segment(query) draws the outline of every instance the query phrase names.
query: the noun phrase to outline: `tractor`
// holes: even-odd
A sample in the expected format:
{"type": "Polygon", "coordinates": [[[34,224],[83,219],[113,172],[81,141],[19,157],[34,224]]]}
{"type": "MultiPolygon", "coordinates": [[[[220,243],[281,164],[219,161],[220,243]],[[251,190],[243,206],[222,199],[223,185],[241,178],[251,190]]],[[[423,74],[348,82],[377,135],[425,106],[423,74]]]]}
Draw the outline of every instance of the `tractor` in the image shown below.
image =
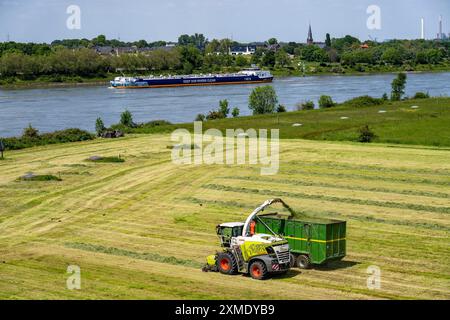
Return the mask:
{"type": "Polygon", "coordinates": [[[224,223],[217,226],[216,231],[221,243],[222,251],[207,257],[207,262],[202,270],[206,272],[209,271],[214,271],[229,275],[234,274],[249,274],[253,279],[262,280],[274,274],[282,274],[287,272],[290,267],[290,254],[288,241],[274,233],[267,224],[258,217],[258,213],[262,211],[267,207],[275,203],[281,203],[286,206],[284,202],[280,199],[272,199],[265,202],[251,213],[246,220],[245,223],[239,222],[224,223]],[[264,224],[266,228],[271,234],[263,233],[256,234],[255,229],[256,222],[264,224]]]}

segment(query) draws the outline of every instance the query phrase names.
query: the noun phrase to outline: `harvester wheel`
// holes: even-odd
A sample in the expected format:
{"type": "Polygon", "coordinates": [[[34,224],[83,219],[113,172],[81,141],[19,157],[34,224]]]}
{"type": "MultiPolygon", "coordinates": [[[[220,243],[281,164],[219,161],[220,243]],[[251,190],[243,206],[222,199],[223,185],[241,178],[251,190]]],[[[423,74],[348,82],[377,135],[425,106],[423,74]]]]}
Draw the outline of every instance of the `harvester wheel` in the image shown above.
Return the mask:
{"type": "Polygon", "coordinates": [[[252,278],[258,280],[262,280],[266,278],[268,274],[266,266],[263,262],[259,261],[254,261],[250,266],[249,271],[250,269],[250,274],[252,278]]]}
{"type": "Polygon", "coordinates": [[[307,255],[299,255],[297,258],[297,267],[301,268],[302,269],[307,269],[311,268],[311,264],[310,259],[307,255]]]}
{"type": "Polygon", "coordinates": [[[219,253],[217,257],[217,266],[220,272],[220,273],[225,274],[229,274],[229,275],[238,273],[237,272],[237,263],[234,257],[231,253],[227,252],[222,252],[224,253],[219,253]]]}

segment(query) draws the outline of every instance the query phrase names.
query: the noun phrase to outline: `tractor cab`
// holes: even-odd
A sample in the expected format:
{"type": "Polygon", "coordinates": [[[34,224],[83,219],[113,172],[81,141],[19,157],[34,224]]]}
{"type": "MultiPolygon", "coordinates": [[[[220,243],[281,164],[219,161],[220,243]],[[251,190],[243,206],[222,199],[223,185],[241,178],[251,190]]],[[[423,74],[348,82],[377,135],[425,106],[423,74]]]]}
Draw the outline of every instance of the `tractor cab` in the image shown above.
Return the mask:
{"type": "Polygon", "coordinates": [[[231,243],[231,239],[239,236],[242,235],[243,227],[244,227],[244,223],[240,222],[231,222],[229,223],[224,223],[217,226],[216,229],[217,234],[221,242],[221,246],[225,248],[229,248],[231,243]]]}

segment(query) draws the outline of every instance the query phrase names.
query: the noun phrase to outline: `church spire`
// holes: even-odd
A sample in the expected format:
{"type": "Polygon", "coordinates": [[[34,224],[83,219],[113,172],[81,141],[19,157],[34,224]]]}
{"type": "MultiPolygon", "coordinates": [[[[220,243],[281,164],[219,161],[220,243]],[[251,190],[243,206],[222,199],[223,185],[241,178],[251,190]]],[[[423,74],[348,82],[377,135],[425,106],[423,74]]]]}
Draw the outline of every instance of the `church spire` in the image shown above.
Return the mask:
{"type": "Polygon", "coordinates": [[[307,40],[307,44],[313,44],[314,40],[313,39],[311,25],[311,23],[309,23],[308,36],[307,40]]]}

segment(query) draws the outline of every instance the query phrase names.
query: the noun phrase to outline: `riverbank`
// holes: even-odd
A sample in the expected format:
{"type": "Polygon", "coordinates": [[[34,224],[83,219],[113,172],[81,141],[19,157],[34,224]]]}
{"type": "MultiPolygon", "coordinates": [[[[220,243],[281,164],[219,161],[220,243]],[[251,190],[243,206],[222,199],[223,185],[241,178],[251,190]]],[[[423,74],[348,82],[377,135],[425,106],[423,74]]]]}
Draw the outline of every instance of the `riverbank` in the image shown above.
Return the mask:
{"type": "MultiPolygon", "coordinates": [[[[386,101],[382,104],[370,106],[359,106],[343,104],[326,109],[297,111],[222,119],[205,121],[202,125],[204,131],[214,128],[225,134],[226,129],[256,129],[279,129],[280,139],[298,139],[359,142],[361,127],[368,125],[375,136],[372,142],[412,145],[446,148],[450,148],[450,137],[447,132],[450,125],[450,98],[439,98],[419,99],[396,102],[386,101]]],[[[114,127],[128,134],[165,134],[170,133],[179,128],[183,128],[193,132],[193,122],[174,124],[168,124],[161,121],[143,124],[136,128],[131,128],[119,125],[114,127]]],[[[20,148],[34,145],[28,140],[25,141],[29,144],[19,143],[16,138],[9,138],[5,140],[7,149],[20,148]],[[12,146],[7,146],[10,141],[12,146]]],[[[86,140],[85,135],[81,135],[79,140],[76,136],[71,139],[59,139],[63,141],[68,141],[86,140]]],[[[145,119],[134,119],[139,122],[145,119]]]]}
{"type": "MultiPolygon", "coordinates": [[[[423,65],[419,66],[414,69],[410,68],[386,66],[377,67],[371,66],[364,66],[360,69],[345,67],[339,64],[329,64],[322,66],[318,63],[306,63],[305,72],[291,68],[275,69],[269,69],[275,78],[289,77],[316,76],[337,76],[378,75],[402,72],[411,73],[439,73],[450,72],[450,65],[445,64],[439,65],[423,65]]],[[[0,81],[0,89],[22,89],[45,88],[73,87],[96,86],[107,86],[112,79],[117,76],[121,76],[121,74],[116,73],[112,73],[103,78],[90,78],[78,76],[62,78],[57,81],[58,82],[39,79],[35,80],[22,80],[18,79],[5,81],[7,80],[0,81]]],[[[219,73],[239,71],[237,70],[224,70],[219,73]]],[[[202,74],[202,70],[197,70],[192,74],[202,74]]],[[[156,72],[156,74],[170,74],[167,72],[156,72]]],[[[144,76],[149,74],[141,74],[137,76],[144,76]]]]}
{"type": "MultiPolygon", "coordinates": [[[[444,147],[450,147],[450,137],[447,132],[450,125],[450,98],[439,98],[419,99],[396,102],[387,101],[383,104],[367,107],[350,106],[343,104],[329,109],[309,110],[241,117],[207,121],[203,123],[203,131],[211,128],[220,129],[224,134],[226,129],[280,129],[280,139],[296,139],[346,141],[358,141],[360,128],[367,124],[375,134],[373,142],[444,147]]],[[[193,131],[193,122],[189,123],[144,127],[127,130],[131,133],[167,133],[179,128],[184,128],[193,131]]]]}

